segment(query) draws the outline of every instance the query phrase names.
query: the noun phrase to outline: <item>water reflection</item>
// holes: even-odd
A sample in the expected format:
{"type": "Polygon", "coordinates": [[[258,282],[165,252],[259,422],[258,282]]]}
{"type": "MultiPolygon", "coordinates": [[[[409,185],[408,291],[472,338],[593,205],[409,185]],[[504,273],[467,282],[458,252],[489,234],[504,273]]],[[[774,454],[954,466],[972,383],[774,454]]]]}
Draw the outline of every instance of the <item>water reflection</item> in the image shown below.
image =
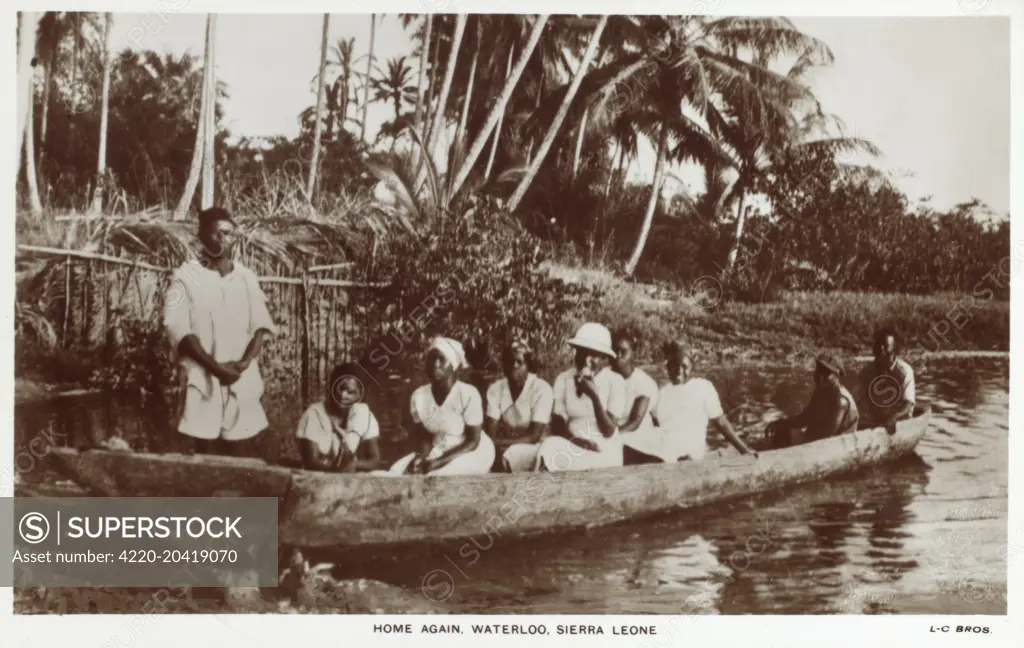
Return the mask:
{"type": "MultiPolygon", "coordinates": [[[[939,613],[1005,613],[1007,496],[1008,364],[1005,360],[932,363],[918,370],[919,399],[934,406],[934,427],[917,448],[920,456],[854,476],[621,526],[525,542],[498,542],[471,563],[454,546],[392,555],[337,555],[339,577],[371,577],[420,590],[424,576],[436,568],[448,571],[457,585],[450,603],[466,613],[601,613],[710,614],[765,613],[769,614],[934,612],[939,613]],[[981,577],[992,588],[983,605],[957,595],[958,583],[965,573],[981,577]]],[[[81,447],[113,432],[131,441],[134,447],[157,449],[164,438],[173,436],[171,411],[155,401],[140,405],[138,395],[88,399],[16,410],[18,445],[25,445],[38,430],[52,426],[69,445],[81,447]]],[[[796,412],[811,392],[810,372],[800,369],[710,370],[731,419],[741,429],[759,428],[765,419],[796,412]]],[[[385,434],[396,428],[390,401],[381,416],[385,434]]],[[[712,434],[708,441],[717,447],[725,442],[712,434]]],[[[401,402],[401,390],[392,391],[394,402],[401,402]]],[[[288,418],[277,408],[271,418],[288,418]]]]}

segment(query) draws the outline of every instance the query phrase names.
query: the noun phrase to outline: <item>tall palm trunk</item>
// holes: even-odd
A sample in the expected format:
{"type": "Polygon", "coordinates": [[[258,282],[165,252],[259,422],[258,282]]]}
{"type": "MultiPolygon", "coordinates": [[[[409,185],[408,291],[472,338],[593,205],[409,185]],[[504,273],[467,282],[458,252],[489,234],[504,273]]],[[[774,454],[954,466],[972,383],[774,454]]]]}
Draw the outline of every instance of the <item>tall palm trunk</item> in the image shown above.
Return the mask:
{"type": "Polygon", "coordinates": [[[370,40],[364,94],[360,140],[364,145],[366,141],[366,131],[367,125],[368,107],[370,99],[370,77],[371,79],[375,42],[375,30],[376,24],[375,19],[375,15],[371,14],[371,21],[370,40]]]}
{"type": "Polygon", "coordinates": [[[578,173],[581,157],[588,116],[588,109],[585,109],[580,122],[577,135],[572,172],[573,179],[575,179],[578,173]]]}
{"type": "Polygon", "coordinates": [[[509,200],[508,207],[509,212],[515,211],[536,175],[556,137],[563,121],[590,65],[596,54],[601,35],[608,21],[608,15],[603,15],[596,26],[582,60],[558,111],[525,175],[509,200]]]}
{"type": "MultiPolygon", "coordinates": [[[[185,220],[199,182],[203,158],[207,104],[211,102],[210,94],[209,78],[212,74],[210,55],[212,42],[212,14],[207,16],[203,79],[199,111],[196,121],[197,133],[189,174],[186,181],[186,186],[173,215],[173,220],[178,221],[185,220]]],[[[215,103],[216,99],[211,99],[215,103]]]]}
{"type": "Polygon", "coordinates": [[[476,71],[479,59],[483,33],[482,28],[482,22],[477,21],[476,44],[470,70],[464,99],[462,112],[456,134],[455,141],[457,142],[465,136],[476,71]]]}
{"type": "Polygon", "coordinates": [[[110,12],[104,14],[103,71],[103,79],[101,105],[101,117],[96,181],[91,208],[92,212],[98,213],[102,212],[106,180],[106,155],[109,118],[109,103],[110,81],[113,59],[110,52],[110,37],[113,18],[110,12]]]}
{"type": "Polygon", "coordinates": [[[448,97],[454,77],[458,54],[468,19],[468,14],[458,14],[456,18],[456,25],[451,48],[448,59],[445,75],[432,122],[430,134],[427,144],[427,151],[429,155],[434,156],[437,142],[444,127],[445,121],[445,110],[448,97]]]}
{"type": "Polygon", "coordinates": [[[31,212],[39,218],[42,214],[42,206],[40,198],[34,152],[35,147],[34,126],[34,73],[34,69],[30,69],[30,77],[32,84],[29,89],[29,100],[27,108],[27,119],[24,138],[26,179],[28,187],[31,212]]]}
{"type": "Polygon", "coordinates": [[[421,133],[425,132],[424,127],[427,110],[424,105],[425,91],[424,86],[424,82],[426,70],[430,62],[430,53],[433,19],[433,14],[426,14],[426,20],[424,40],[420,53],[419,68],[418,72],[416,106],[414,121],[416,129],[421,133]]]}
{"type": "Polygon", "coordinates": [[[745,206],[746,191],[740,191],[738,206],[736,229],[732,243],[727,258],[725,267],[722,274],[726,274],[732,270],[737,258],[743,232],[745,220],[745,206]]]}
{"type": "Polygon", "coordinates": [[[632,275],[638,264],[648,238],[659,198],[666,160],[668,135],[668,125],[662,124],[660,132],[657,153],[657,159],[651,193],[641,230],[634,250],[626,266],[625,271],[627,275],[632,275]]]}
{"type": "Polygon", "coordinates": [[[202,198],[201,205],[202,209],[208,209],[214,205],[215,195],[215,162],[217,83],[215,66],[216,62],[216,14],[212,14],[210,26],[209,57],[210,63],[208,85],[208,100],[206,108],[206,135],[204,139],[205,149],[203,164],[202,189],[202,198]]]}
{"type": "Polygon", "coordinates": [[[41,112],[40,127],[40,137],[38,167],[40,173],[45,175],[44,168],[44,162],[48,129],[48,118],[50,99],[52,95],[54,62],[55,56],[52,49],[47,55],[47,59],[44,65],[44,83],[41,112]]]}
{"type": "MultiPolygon", "coordinates": [[[[489,179],[499,143],[501,130],[503,119],[503,112],[499,117],[499,119],[494,131],[494,135],[489,157],[484,176],[485,181],[489,179]]],[[[515,48],[514,45],[510,48],[506,70],[506,83],[510,75],[515,48]]]]}
{"type": "Polygon", "coordinates": [[[540,39],[549,16],[544,13],[536,18],[531,31],[529,39],[524,47],[516,64],[505,84],[499,97],[490,112],[484,126],[478,134],[451,186],[450,196],[456,194],[470,174],[471,170],[505,109],[510,98],[530,58],[540,39]]]}
{"type": "Polygon", "coordinates": [[[308,202],[312,202],[313,194],[317,177],[317,173],[320,154],[322,125],[321,115],[323,108],[325,89],[323,81],[326,70],[328,43],[329,21],[329,14],[325,12],[323,20],[321,53],[318,76],[319,80],[313,134],[312,150],[310,166],[307,183],[306,197],[308,202]]]}
{"type": "MultiPolygon", "coordinates": [[[[17,124],[17,154],[21,155],[26,141],[31,142],[33,132],[31,128],[34,80],[32,63],[40,14],[33,12],[20,12],[18,16],[18,65],[17,124]]],[[[30,200],[33,212],[41,213],[41,206],[37,190],[34,196],[30,195],[30,200]],[[37,203],[39,208],[38,212],[35,210],[37,203]]],[[[34,155],[31,161],[31,173],[35,173],[34,155]]],[[[29,151],[25,149],[27,169],[29,165],[29,151]]],[[[20,169],[15,168],[16,180],[20,169]]]]}
{"type": "MultiPolygon", "coordinates": [[[[546,71],[543,67],[543,61],[542,63],[541,76],[535,102],[535,111],[539,111],[545,91],[546,71]]],[[[532,163],[533,155],[533,151],[535,143],[535,136],[531,134],[528,144],[526,155],[526,159],[528,167],[532,163]]]]}
{"type": "MultiPolygon", "coordinates": [[[[605,198],[609,196],[612,183],[616,173],[616,168],[609,168],[604,194],[605,198]]],[[[621,167],[621,158],[624,148],[617,140],[615,144],[616,150],[612,155],[613,165],[617,155],[619,158],[619,167],[621,167]]]]}

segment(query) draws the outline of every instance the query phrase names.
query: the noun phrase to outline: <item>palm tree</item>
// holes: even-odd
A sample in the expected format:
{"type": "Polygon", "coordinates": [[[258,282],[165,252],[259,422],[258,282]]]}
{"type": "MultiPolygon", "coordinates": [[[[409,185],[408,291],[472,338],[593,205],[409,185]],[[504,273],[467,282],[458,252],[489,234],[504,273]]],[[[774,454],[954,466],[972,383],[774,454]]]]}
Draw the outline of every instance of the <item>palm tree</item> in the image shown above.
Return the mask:
{"type": "Polygon", "coordinates": [[[415,104],[415,96],[416,88],[411,83],[412,69],[406,62],[407,56],[403,56],[387,60],[387,72],[378,68],[378,77],[372,79],[374,93],[373,100],[390,103],[393,108],[396,122],[402,115],[402,107],[407,104],[415,104]]]}
{"type": "MultiPolygon", "coordinates": [[[[563,99],[559,110],[552,121],[542,142],[525,175],[512,195],[508,203],[508,211],[515,211],[540,168],[569,110],[570,106],[591,63],[596,55],[601,36],[608,22],[608,15],[603,15],[598,21],[582,60],[563,99]]],[[[585,126],[581,123],[580,129],[585,126]]]]}
{"type": "MultiPolygon", "coordinates": [[[[336,68],[340,70],[338,75],[326,90],[325,100],[327,112],[326,125],[326,135],[324,139],[328,141],[334,141],[337,128],[344,129],[349,121],[348,110],[352,97],[352,84],[355,38],[350,38],[346,40],[340,40],[331,49],[334,58],[327,61],[326,68],[336,68]]],[[[314,79],[314,83],[327,84],[327,74],[326,69],[314,79]]],[[[358,124],[357,119],[352,121],[358,124]]]]}
{"type": "Polygon", "coordinates": [[[205,150],[203,165],[202,200],[201,209],[207,209],[213,206],[215,195],[215,181],[216,103],[216,91],[217,85],[215,64],[216,56],[216,14],[212,14],[210,20],[210,35],[208,59],[208,96],[209,100],[206,107],[205,120],[206,137],[204,138],[205,150]]]}
{"type": "Polygon", "coordinates": [[[420,132],[425,132],[424,128],[426,111],[423,104],[424,100],[424,80],[426,70],[429,64],[433,19],[433,14],[427,14],[425,18],[425,24],[423,42],[420,51],[417,82],[416,107],[415,111],[416,127],[420,132]]]}
{"type": "MultiPolygon", "coordinates": [[[[800,153],[823,152],[831,157],[840,152],[866,152],[877,156],[880,152],[869,140],[844,136],[841,122],[833,116],[824,113],[820,104],[808,90],[800,95],[785,94],[775,99],[781,110],[769,112],[760,119],[746,113],[749,105],[725,103],[721,111],[713,106],[709,114],[709,123],[730,153],[737,176],[723,199],[723,206],[737,205],[735,231],[723,272],[727,273],[733,268],[741,245],[746,216],[745,200],[771,172],[772,152],[785,148],[800,153]],[[839,137],[829,137],[834,125],[839,137]]],[[[787,73],[788,78],[806,88],[805,77],[807,72],[815,67],[831,64],[834,60],[829,50],[810,47],[800,55],[787,73]]],[[[754,50],[754,63],[764,69],[770,62],[769,53],[763,50],[754,50]]],[[[758,83],[754,75],[750,75],[752,83],[758,83]]],[[[764,88],[766,94],[774,88],[764,88]]]]}
{"type": "Polygon", "coordinates": [[[468,177],[476,161],[500,118],[504,113],[509,100],[529,60],[541,37],[548,19],[549,15],[538,15],[534,22],[527,42],[523,47],[516,65],[506,80],[501,93],[488,115],[484,125],[478,133],[451,185],[450,195],[454,196],[468,177]]]}
{"type": "MultiPolygon", "coordinates": [[[[634,251],[626,267],[627,273],[633,273],[645,246],[667,162],[687,160],[728,160],[728,156],[706,127],[696,119],[712,119],[710,112],[717,100],[736,106],[746,102],[753,123],[764,123],[772,114],[785,110],[777,98],[807,96],[807,89],[788,78],[732,55],[737,50],[757,47],[771,53],[801,53],[811,47],[824,48],[820,42],[800,32],[787,19],[729,17],[713,19],[694,16],[646,16],[642,17],[614,17],[615,27],[629,47],[609,64],[596,70],[583,81],[582,101],[570,110],[574,122],[582,111],[606,101],[610,91],[623,82],[628,82],[629,105],[617,107],[616,112],[628,112],[634,125],[653,142],[658,153],[652,195],[634,251]]],[[[560,106],[560,102],[547,102],[540,115],[549,114],[560,106]]]]}
{"type": "MultiPolygon", "coordinates": [[[[206,35],[202,92],[197,121],[196,138],[190,169],[183,194],[174,212],[173,220],[178,221],[185,220],[195,192],[199,182],[205,146],[206,128],[206,115],[209,109],[209,104],[216,104],[215,88],[211,88],[211,80],[213,76],[211,55],[213,47],[215,14],[208,14],[206,28],[206,35]]],[[[209,133],[209,137],[213,137],[214,133],[209,133]]]]}
{"type": "MultiPolygon", "coordinates": [[[[499,120],[494,130],[494,135],[490,152],[484,175],[484,180],[489,179],[494,161],[499,142],[502,124],[503,114],[499,116],[499,120]]],[[[506,70],[504,78],[507,81],[511,74],[512,64],[515,48],[511,47],[509,52],[506,70]]]]}
{"type": "Polygon", "coordinates": [[[24,142],[26,178],[29,190],[30,207],[33,215],[42,216],[42,207],[39,195],[34,156],[34,144],[33,109],[35,89],[33,51],[36,39],[36,32],[40,16],[34,12],[21,12],[19,23],[19,71],[22,83],[19,99],[19,120],[22,128],[19,128],[19,150],[24,142]]]}
{"type": "Polygon", "coordinates": [[[329,14],[325,12],[323,20],[321,53],[318,76],[318,89],[314,123],[311,160],[307,183],[306,194],[307,201],[311,202],[315,186],[321,146],[320,142],[322,123],[321,116],[323,108],[325,84],[324,82],[327,60],[329,24],[329,14]]]}
{"type": "Polygon", "coordinates": [[[365,144],[366,128],[369,102],[370,98],[370,81],[372,71],[374,55],[375,37],[375,29],[376,23],[374,14],[371,14],[371,25],[369,50],[367,63],[366,80],[363,103],[362,121],[360,138],[361,142],[365,144]]]}
{"type": "Polygon", "coordinates": [[[97,169],[96,181],[91,210],[96,213],[100,213],[103,207],[104,189],[106,181],[106,168],[107,136],[109,120],[109,101],[111,72],[113,60],[110,50],[110,36],[113,19],[112,13],[106,12],[104,16],[103,71],[103,80],[101,106],[101,117],[97,169]]]}
{"type": "Polygon", "coordinates": [[[475,46],[465,93],[462,112],[455,139],[458,143],[465,135],[476,72],[479,60],[480,52],[483,46],[483,26],[482,21],[478,19],[477,24],[475,46]]]}
{"type": "Polygon", "coordinates": [[[399,136],[409,125],[409,115],[403,112],[403,106],[410,104],[414,105],[416,88],[411,85],[412,68],[406,64],[407,57],[404,56],[387,60],[387,73],[378,68],[378,77],[371,80],[374,92],[373,100],[392,104],[394,111],[394,119],[382,125],[378,136],[378,140],[383,137],[392,137],[391,151],[393,152],[399,136]]]}
{"type": "Polygon", "coordinates": [[[455,72],[457,57],[468,18],[466,14],[457,14],[456,25],[443,84],[427,141],[427,155],[433,155],[439,135],[444,126],[444,114],[447,102],[455,72]]]}
{"type": "Polygon", "coordinates": [[[40,125],[40,137],[38,167],[42,171],[44,167],[44,159],[47,139],[49,118],[49,108],[60,45],[70,26],[66,14],[61,12],[45,12],[39,20],[38,37],[36,41],[36,52],[38,57],[42,59],[44,68],[44,81],[40,125]]]}

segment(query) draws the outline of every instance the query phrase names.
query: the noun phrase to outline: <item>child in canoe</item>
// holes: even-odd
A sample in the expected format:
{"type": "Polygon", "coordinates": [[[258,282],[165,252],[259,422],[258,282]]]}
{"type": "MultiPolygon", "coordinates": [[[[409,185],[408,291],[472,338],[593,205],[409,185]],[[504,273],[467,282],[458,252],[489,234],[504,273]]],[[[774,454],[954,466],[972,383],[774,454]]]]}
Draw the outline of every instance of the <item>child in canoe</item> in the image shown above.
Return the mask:
{"type": "Polygon", "coordinates": [[[364,401],[364,387],[360,378],[360,367],[354,363],[343,363],[333,369],[328,380],[323,401],[311,405],[302,416],[296,434],[305,469],[338,472],[372,471],[382,466],[379,442],[379,423],[364,401]]]}

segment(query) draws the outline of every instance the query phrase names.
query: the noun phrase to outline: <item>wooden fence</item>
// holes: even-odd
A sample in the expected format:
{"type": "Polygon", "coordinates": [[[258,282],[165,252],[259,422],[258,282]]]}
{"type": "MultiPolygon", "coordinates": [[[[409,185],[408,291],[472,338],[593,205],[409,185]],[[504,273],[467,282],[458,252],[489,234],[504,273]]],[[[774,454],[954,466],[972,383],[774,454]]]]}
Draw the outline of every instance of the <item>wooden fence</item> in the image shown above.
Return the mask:
{"type": "MultiPolygon", "coordinates": [[[[279,333],[262,355],[260,363],[269,394],[298,403],[307,403],[320,396],[324,381],[334,363],[359,356],[383,328],[385,307],[380,290],[388,285],[384,282],[356,281],[330,276],[352,271],[353,262],[309,267],[293,276],[259,276],[279,333]]],[[[41,304],[55,330],[60,348],[96,355],[98,366],[109,350],[110,332],[119,327],[140,327],[155,332],[161,325],[162,297],[173,269],[122,256],[36,246],[18,245],[19,255],[50,259],[32,289],[35,294],[18,296],[23,300],[41,304]]]]}

